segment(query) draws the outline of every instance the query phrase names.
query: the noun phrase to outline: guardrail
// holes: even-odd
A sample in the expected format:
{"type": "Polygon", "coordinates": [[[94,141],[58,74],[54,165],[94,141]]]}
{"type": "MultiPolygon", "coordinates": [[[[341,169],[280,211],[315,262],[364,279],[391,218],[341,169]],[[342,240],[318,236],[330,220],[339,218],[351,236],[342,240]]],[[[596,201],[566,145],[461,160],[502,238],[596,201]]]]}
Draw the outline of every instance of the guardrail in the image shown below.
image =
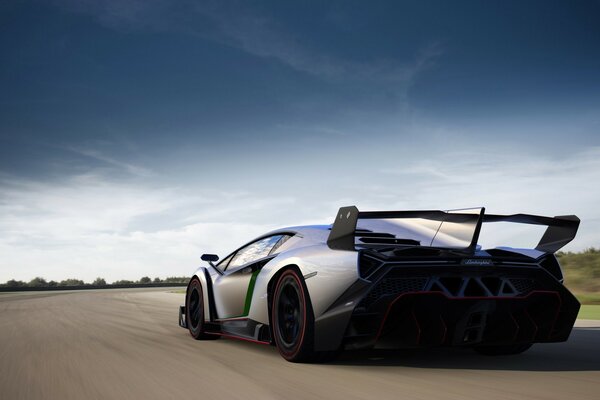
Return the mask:
{"type": "Polygon", "coordinates": [[[169,287],[186,287],[188,283],[149,283],[147,284],[119,284],[95,285],[73,286],[64,286],[42,287],[30,287],[26,286],[20,287],[0,287],[0,292],[9,292],[32,291],[45,291],[78,290],[103,289],[112,289],[135,288],[169,287]]]}

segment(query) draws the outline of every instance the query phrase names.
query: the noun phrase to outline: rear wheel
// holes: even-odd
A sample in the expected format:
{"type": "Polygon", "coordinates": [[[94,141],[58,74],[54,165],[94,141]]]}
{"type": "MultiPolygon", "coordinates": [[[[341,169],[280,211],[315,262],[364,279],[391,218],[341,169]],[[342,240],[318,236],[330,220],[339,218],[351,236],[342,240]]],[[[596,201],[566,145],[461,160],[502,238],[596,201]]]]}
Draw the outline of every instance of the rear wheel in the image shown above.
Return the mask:
{"type": "Polygon", "coordinates": [[[282,273],[277,282],[273,296],[271,313],[274,339],[279,352],[287,361],[296,362],[325,362],[335,357],[338,352],[314,352],[314,315],[302,277],[295,269],[288,269],[282,273]]]}
{"type": "Polygon", "coordinates": [[[479,346],[474,348],[475,351],[480,354],[490,356],[509,355],[513,355],[522,353],[526,351],[533,346],[530,342],[525,344],[506,345],[496,346],[479,346]]]}
{"type": "Polygon", "coordinates": [[[206,334],[204,328],[204,305],[202,285],[197,277],[195,277],[189,283],[186,295],[186,318],[187,326],[191,336],[198,340],[206,340],[219,338],[217,337],[219,336],[206,334]]]}

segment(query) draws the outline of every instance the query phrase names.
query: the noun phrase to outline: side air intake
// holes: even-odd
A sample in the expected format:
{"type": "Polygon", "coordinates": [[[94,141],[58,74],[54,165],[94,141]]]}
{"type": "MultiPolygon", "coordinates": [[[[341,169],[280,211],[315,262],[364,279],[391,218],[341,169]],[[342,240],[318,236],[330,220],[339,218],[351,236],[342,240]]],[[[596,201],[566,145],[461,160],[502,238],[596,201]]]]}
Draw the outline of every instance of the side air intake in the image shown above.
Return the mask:
{"type": "Polygon", "coordinates": [[[382,261],[369,256],[363,254],[360,256],[359,263],[359,274],[362,279],[367,279],[382,265],[382,261]]]}

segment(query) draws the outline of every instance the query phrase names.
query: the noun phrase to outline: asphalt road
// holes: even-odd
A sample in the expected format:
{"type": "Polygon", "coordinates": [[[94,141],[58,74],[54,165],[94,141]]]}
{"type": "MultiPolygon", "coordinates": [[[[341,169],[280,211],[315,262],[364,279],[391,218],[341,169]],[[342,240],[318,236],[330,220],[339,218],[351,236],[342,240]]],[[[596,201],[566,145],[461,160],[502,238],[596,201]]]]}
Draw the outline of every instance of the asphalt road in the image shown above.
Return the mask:
{"type": "Polygon", "coordinates": [[[51,293],[0,294],[0,399],[238,399],[504,399],[600,399],[600,323],[580,321],[568,343],[537,345],[524,355],[495,358],[480,356],[467,350],[440,349],[415,352],[362,352],[346,353],[333,364],[305,365],[285,362],[273,347],[226,339],[205,342],[195,341],[177,325],[177,309],[184,295],[171,293],[162,288],[51,293]]]}

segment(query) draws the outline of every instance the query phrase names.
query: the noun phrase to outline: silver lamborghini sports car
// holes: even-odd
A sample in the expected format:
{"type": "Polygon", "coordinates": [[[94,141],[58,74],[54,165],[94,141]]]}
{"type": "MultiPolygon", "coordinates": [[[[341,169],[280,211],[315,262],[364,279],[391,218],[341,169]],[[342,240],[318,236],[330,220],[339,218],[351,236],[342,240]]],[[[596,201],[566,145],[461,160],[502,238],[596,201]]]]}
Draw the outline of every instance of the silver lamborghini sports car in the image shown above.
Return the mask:
{"type": "Polygon", "coordinates": [[[237,249],[217,263],[219,256],[205,253],[201,258],[208,263],[196,271],[187,288],[186,301],[179,311],[179,325],[188,329],[193,338],[203,340],[224,336],[275,346],[286,360],[297,362],[316,362],[331,359],[343,349],[376,348],[413,348],[437,346],[464,346],[486,355],[518,354],[526,350],[534,343],[567,341],[581,305],[563,285],[563,274],[554,253],[574,238],[580,221],[576,216],[545,217],[525,214],[502,215],[486,214],[484,208],[449,211],[361,211],[352,206],[340,208],[333,225],[289,227],[270,232],[237,249]],[[540,225],[547,227],[535,248],[494,247],[484,249],[478,243],[482,225],[500,222],[540,225]]]}

